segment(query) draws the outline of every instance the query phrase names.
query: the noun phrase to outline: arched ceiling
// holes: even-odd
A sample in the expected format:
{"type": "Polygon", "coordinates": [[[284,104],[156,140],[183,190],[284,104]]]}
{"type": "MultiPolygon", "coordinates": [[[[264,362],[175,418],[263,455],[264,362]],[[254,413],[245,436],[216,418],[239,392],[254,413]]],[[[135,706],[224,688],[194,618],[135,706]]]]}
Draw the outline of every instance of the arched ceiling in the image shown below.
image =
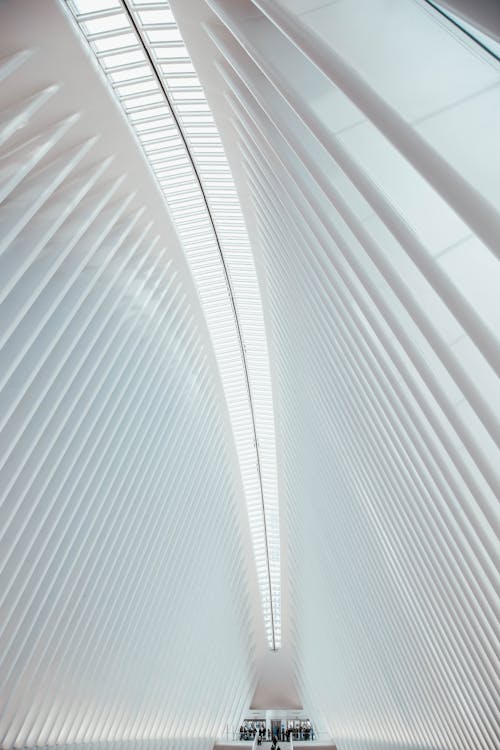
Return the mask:
{"type": "Polygon", "coordinates": [[[495,58],[424,0],[147,0],[8,0],[0,6],[0,223],[1,365],[0,740],[2,748],[64,745],[205,748],[231,733],[251,707],[303,708],[321,736],[335,740],[338,750],[484,750],[498,747],[500,421],[499,195],[500,66],[495,58]]]}

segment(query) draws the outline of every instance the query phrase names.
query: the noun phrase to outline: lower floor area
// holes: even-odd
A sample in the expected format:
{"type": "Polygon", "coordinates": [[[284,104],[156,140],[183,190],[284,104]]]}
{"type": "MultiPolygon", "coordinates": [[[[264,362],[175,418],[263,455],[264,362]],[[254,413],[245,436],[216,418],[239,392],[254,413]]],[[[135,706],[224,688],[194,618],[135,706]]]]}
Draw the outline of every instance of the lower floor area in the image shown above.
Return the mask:
{"type": "Polygon", "coordinates": [[[278,742],[289,742],[290,739],[300,741],[311,741],[315,739],[315,733],[311,721],[307,718],[294,718],[290,719],[285,716],[281,718],[272,718],[263,716],[260,718],[253,718],[244,720],[235,734],[234,740],[247,741],[252,740],[257,736],[258,745],[264,742],[271,742],[274,746],[278,742]]]}

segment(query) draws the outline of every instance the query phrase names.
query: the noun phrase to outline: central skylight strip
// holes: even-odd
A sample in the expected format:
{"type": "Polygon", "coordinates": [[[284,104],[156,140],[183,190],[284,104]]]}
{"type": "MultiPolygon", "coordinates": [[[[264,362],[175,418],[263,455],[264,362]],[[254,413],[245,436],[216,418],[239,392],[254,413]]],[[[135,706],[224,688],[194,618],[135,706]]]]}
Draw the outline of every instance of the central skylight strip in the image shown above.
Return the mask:
{"type": "Polygon", "coordinates": [[[124,3],[120,0],[68,0],[68,4],[104,71],[139,139],[164,195],[193,272],[217,358],[234,433],[247,505],[268,643],[273,650],[281,646],[280,545],[274,422],[270,372],[261,300],[253,257],[235,187],[219,134],[200,83],[168,3],[163,0],[124,3]]]}

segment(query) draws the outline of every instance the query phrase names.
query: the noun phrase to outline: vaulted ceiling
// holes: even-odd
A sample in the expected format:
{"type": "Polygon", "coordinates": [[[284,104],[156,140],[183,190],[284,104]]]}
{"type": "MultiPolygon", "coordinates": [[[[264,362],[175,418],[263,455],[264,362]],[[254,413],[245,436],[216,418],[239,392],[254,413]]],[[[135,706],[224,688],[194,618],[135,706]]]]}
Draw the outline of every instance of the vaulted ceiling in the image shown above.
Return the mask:
{"type": "Polygon", "coordinates": [[[462,3],[409,0],[47,0],[5,0],[0,6],[0,442],[0,742],[2,748],[64,745],[205,748],[234,731],[250,708],[299,708],[311,718],[319,736],[346,750],[492,749],[498,746],[498,553],[500,478],[500,149],[500,70],[494,11],[463,15],[462,3]]]}

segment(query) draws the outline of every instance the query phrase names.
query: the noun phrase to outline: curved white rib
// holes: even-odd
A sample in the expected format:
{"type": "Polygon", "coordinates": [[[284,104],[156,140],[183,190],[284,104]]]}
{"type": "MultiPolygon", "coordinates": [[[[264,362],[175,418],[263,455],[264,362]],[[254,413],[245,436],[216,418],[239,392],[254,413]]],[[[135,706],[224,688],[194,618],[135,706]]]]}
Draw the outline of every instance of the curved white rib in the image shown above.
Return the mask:
{"type": "Polygon", "coordinates": [[[252,254],[232,177],[212,114],[168,3],[163,0],[148,3],[113,0],[104,3],[91,0],[69,0],[68,4],[99,61],[138,138],[162,190],[190,263],[210,330],[226,394],[239,457],[255,553],[265,624],[269,646],[278,650],[281,640],[280,567],[280,542],[273,407],[267,347],[259,288],[252,254]]]}

